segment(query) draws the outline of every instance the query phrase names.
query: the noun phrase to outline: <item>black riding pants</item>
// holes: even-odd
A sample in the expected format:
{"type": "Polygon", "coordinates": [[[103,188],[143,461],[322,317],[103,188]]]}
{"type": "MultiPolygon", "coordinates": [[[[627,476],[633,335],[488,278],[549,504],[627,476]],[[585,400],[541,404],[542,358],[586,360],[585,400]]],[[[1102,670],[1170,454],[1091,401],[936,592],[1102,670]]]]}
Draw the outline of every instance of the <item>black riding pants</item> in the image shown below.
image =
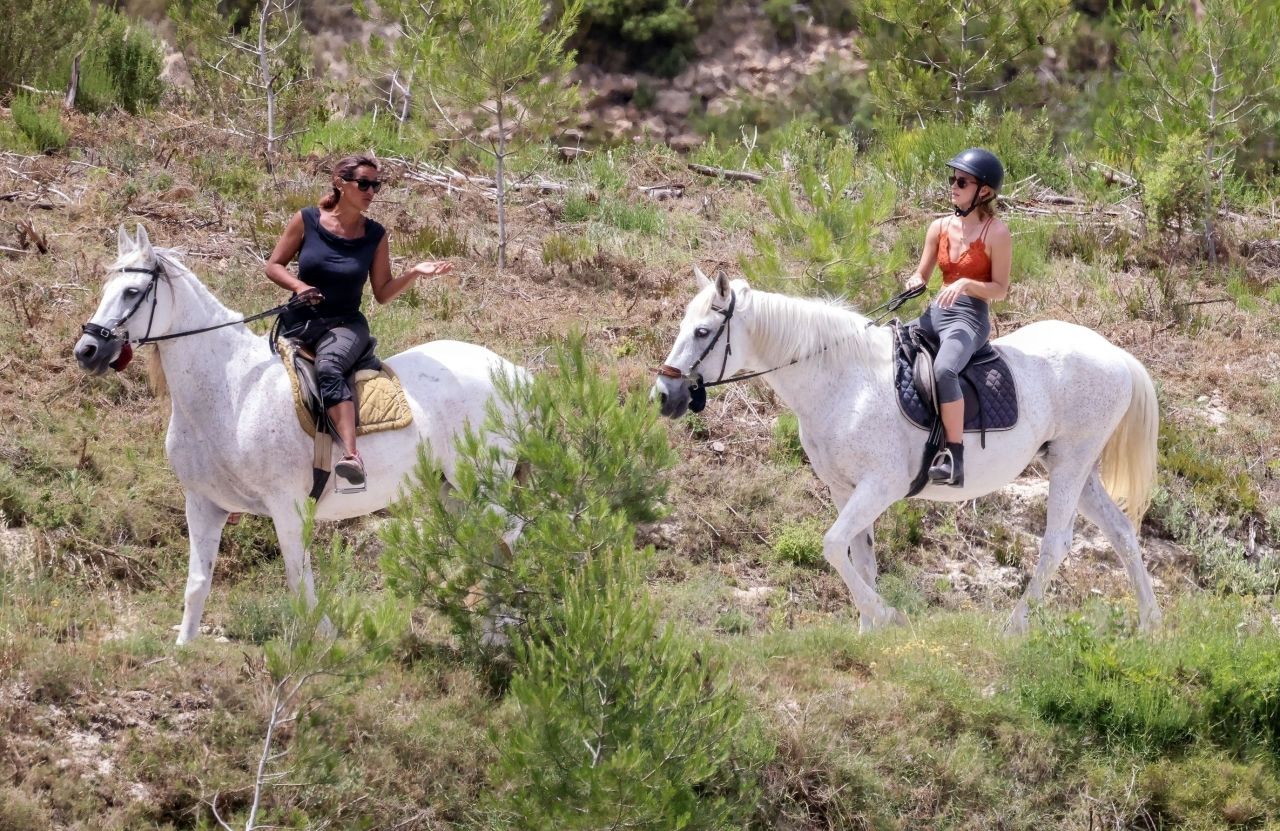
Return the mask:
{"type": "Polygon", "coordinates": [[[338,324],[328,327],[306,345],[315,352],[315,365],[319,387],[324,406],[328,408],[345,401],[353,401],[354,394],[348,379],[350,372],[369,347],[371,337],[368,324],[363,318],[348,317],[338,324]]]}
{"type": "Polygon", "coordinates": [[[968,296],[960,296],[950,308],[941,308],[933,302],[919,320],[920,326],[939,340],[940,348],[934,362],[935,380],[940,403],[949,403],[964,398],[958,377],[976,350],[986,342],[990,333],[989,307],[986,301],[968,296]]]}

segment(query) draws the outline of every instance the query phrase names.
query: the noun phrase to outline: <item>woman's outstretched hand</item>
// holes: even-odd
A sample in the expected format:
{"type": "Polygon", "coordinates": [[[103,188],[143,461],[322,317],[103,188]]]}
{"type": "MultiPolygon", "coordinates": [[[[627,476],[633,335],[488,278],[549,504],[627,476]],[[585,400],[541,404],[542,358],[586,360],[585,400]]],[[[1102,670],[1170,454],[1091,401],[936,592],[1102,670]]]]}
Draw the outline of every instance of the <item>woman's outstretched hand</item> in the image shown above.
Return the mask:
{"type": "Polygon", "coordinates": [[[453,267],[452,263],[445,261],[425,261],[417,264],[412,269],[417,276],[436,276],[446,274],[452,271],[453,267]]]}
{"type": "Polygon", "coordinates": [[[921,278],[919,274],[914,274],[905,282],[905,289],[910,290],[925,285],[925,281],[921,278]]]}

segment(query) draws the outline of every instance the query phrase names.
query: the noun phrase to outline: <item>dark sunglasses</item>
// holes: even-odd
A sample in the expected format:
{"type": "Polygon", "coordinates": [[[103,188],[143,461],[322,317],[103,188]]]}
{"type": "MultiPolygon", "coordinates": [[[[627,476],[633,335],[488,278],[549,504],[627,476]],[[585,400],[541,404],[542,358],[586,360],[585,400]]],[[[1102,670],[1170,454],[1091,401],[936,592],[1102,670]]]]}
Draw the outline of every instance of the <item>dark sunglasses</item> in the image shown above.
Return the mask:
{"type": "Polygon", "coordinates": [[[379,192],[383,184],[382,180],[377,180],[357,179],[349,177],[342,177],[344,181],[356,183],[360,191],[364,192],[371,189],[375,193],[379,192]]]}
{"type": "Polygon", "coordinates": [[[967,178],[962,176],[950,176],[948,180],[949,184],[953,185],[963,190],[968,187],[970,183],[976,183],[976,180],[967,178]]]}

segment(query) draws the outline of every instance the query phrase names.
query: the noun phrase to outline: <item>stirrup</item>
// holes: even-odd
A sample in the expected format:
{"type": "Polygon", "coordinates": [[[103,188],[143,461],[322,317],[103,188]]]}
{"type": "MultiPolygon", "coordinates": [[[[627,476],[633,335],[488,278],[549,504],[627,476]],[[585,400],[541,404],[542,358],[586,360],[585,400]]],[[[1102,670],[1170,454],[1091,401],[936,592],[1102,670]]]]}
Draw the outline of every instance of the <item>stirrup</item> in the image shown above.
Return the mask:
{"type": "Polygon", "coordinates": [[[362,460],[358,453],[342,457],[334,466],[335,480],[334,484],[336,493],[347,494],[365,492],[367,485],[367,478],[362,460]],[[346,483],[340,485],[340,481],[346,483]]]}
{"type": "Polygon", "coordinates": [[[933,484],[958,487],[963,485],[963,471],[957,477],[956,464],[952,451],[948,448],[944,448],[936,453],[932,461],[928,474],[929,481],[933,484]]]}

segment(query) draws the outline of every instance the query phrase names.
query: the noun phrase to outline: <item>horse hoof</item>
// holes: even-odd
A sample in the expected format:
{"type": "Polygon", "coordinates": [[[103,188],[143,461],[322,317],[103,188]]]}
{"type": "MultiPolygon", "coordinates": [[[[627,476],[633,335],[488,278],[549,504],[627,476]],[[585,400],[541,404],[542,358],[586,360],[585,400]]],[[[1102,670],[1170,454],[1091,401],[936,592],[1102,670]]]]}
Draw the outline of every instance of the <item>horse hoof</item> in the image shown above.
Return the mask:
{"type": "Polygon", "coordinates": [[[1029,621],[1027,612],[1024,610],[1015,610],[1006,625],[1004,631],[1005,635],[1011,637],[1022,637],[1026,635],[1029,630],[1029,621]]]}
{"type": "Polygon", "coordinates": [[[890,626],[909,626],[909,620],[902,612],[893,607],[886,607],[884,611],[874,617],[867,615],[860,616],[860,633],[867,633],[890,626]]]}

